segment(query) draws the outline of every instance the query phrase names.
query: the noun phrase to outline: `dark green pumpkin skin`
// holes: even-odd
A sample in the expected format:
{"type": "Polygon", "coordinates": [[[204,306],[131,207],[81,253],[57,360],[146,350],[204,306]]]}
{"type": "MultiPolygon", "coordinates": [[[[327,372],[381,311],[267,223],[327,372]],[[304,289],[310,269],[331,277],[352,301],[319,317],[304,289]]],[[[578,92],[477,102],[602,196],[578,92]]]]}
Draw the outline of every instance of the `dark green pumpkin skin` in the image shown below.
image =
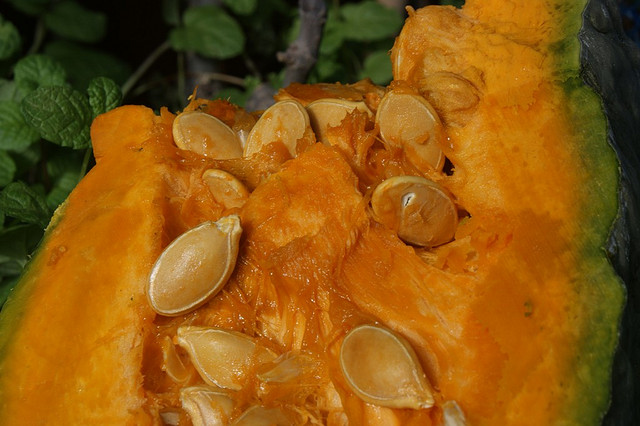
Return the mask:
{"type": "Polygon", "coordinates": [[[583,17],[583,26],[579,36],[581,44],[581,61],[583,80],[600,95],[609,124],[609,139],[618,156],[621,168],[618,218],[612,230],[607,251],[614,268],[626,285],[627,299],[621,322],[619,346],[615,356],[612,383],[611,406],[603,421],[603,425],[640,425],[640,419],[640,131],[640,49],[623,32],[617,3],[612,0],[590,0],[585,9],[583,17]]]}

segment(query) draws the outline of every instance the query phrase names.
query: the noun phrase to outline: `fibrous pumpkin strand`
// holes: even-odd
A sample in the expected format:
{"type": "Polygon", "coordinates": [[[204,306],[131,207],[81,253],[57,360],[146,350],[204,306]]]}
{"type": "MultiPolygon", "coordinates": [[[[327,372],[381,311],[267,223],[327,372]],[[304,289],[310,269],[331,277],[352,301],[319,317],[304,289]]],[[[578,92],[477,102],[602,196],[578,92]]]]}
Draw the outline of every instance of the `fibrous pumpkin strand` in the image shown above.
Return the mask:
{"type": "Polygon", "coordinates": [[[285,100],[276,103],[264,112],[254,126],[249,134],[244,151],[244,156],[250,156],[255,153],[261,151],[263,146],[276,142],[283,143],[293,158],[297,155],[297,142],[302,138],[310,127],[310,123],[308,114],[305,108],[298,102],[294,100],[285,100]]]}
{"type": "Polygon", "coordinates": [[[403,337],[386,328],[375,325],[361,325],[351,330],[345,337],[340,350],[339,360],[341,369],[347,383],[353,392],[368,403],[387,407],[420,409],[433,407],[434,399],[430,385],[412,347],[403,337]]]}
{"type": "Polygon", "coordinates": [[[183,314],[199,307],[220,291],[227,281],[234,269],[239,247],[239,242],[242,231],[239,216],[231,215],[222,218],[215,222],[207,221],[184,233],[167,246],[157,260],[150,273],[147,290],[147,297],[153,309],[160,314],[170,316],[183,314]]]}
{"type": "Polygon", "coordinates": [[[240,390],[249,373],[259,366],[276,358],[276,354],[267,348],[259,344],[249,336],[238,332],[216,328],[189,326],[183,326],[177,329],[178,344],[186,350],[194,366],[204,381],[210,385],[233,390],[240,390]]]}
{"type": "Polygon", "coordinates": [[[443,169],[445,157],[440,147],[440,142],[443,137],[443,127],[436,112],[426,99],[418,95],[391,90],[383,97],[377,110],[376,121],[380,129],[380,135],[388,148],[393,149],[401,149],[408,160],[421,170],[427,170],[431,168],[439,171],[443,169]]]}
{"type": "Polygon", "coordinates": [[[453,237],[457,228],[458,218],[456,206],[447,191],[438,184],[423,177],[411,176],[394,176],[384,181],[376,187],[372,195],[371,204],[376,220],[396,231],[401,239],[408,243],[426,247],[433,247],[450,241],[453,237]]]}
{"type": "Polygon", "coordinates": [[[234,402],[232,398],[222,390],[207,386],[193,386],[180,389],[180,399],[182,407],[188,414],[192,422],[193,426],[223,426],[228,425],[234,406],[234,402]]]}
{"type": "Polygon", "coordinates": [[[243,149],[239,136],[228,126],[216,117],[201,111],[194,110],[181,113],[174,119],[172,130],[175,143],[179,148],[195,152],[201,155],[215,159],[223,159],[238,158],[242,156],[243,149]]]}

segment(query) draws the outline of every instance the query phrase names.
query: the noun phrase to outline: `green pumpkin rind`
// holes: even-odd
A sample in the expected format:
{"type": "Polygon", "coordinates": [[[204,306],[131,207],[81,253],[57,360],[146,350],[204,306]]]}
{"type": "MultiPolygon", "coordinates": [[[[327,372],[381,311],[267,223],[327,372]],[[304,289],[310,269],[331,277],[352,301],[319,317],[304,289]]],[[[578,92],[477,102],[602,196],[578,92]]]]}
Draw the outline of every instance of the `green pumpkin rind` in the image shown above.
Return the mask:
{"type": "Polygon", "coordinates": [[[620,176],[618,196],[619,208],[616,222],[611,231],[607,250],[609,258],[618,274],[626,285],[626,303],[620,326],[620,338],[613,365],[611,397],[611,404],[603,421],[603,425],[623,425],[640,424],[640,408],[637,404],[640,398],[640,271],[637,267],[640,263],[640,146],[638,142],[638,125],[640,118],[640,48],[624,35],[617,3],[611,0],[591,0],[586,6],[583,17],[583,25],[580,32],[582,77],[601,97],[609,128],[608,137],[619,158],[620,166],[620,176]]]}

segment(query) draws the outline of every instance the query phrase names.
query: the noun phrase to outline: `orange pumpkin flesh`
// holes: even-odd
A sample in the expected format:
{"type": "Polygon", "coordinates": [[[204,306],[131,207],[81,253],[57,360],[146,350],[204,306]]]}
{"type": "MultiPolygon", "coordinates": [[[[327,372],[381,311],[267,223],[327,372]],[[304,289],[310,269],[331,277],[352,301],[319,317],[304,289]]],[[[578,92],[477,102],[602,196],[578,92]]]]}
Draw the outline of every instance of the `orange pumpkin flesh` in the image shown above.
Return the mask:
{"type": "MultiPolygon", "coordinates": [[[[209,326],[244,332],[277,354],[307,354],[312,366],[296,381],[265,384],[250,370],[241,390],[233,392],[235,418],[249,406],[296,407],[302,415],[329,424],[441,424],[445,402],[456,401],[470,424],[595,424],[606,405],[608,376],[622,294],[617,280],[600,250],[615,212],[615,190],[605,186],[615,181],[615,158],[605,145],[605,127],[596,99],[582,88],[571,91],[565,81],[570,65],[561,64],[550,46],[563,39],[566,11],[554,8],[555,2],[527,2],[514,9],[469,0],[463,10],[431,7],[412,13],[392,53],[396,78],[390,89],[425,96],[441,116],[448,139],[440,146],[454,167],[450,174],[415,167],[400,151],[384,149],[370,116],[356,111],[327,133],[335,146],[316,144],[306,135],[296,159],[277,141],[251,158],[215,160],[177,149],[171,137],[172,114],[164,110],[159,117],[144,107],[125,106],[98,118],[91,129],[97,164],[57,213],[44,242],[1,316],[0,413],[4,424],[36,424],[53,420],[65,424],[154,424],[172,413],[183,425],[191,422],[178,401],[180,387],[204,383],[180,347],[176,349],[189,374],[186,383],[178,383],[167,374],[162,348],[181,325],[209,326]],[[239,213],[244,231],[235,272],[221,293],[196,311],[170,319],[156,314],[147,303],[145,289],[150,269],[162,251],[177,236],[204,221],[215,220],[230,213],[239,213]],[[436,406],[420,410],[386,408],[363,402],[347,385],[338,364],[341,341],[349,330],[364,323],[381,323],[409,341],[435,391],[436,406]],[[453,241],[430,250],[409,246],[372,217],[368,200],[374,187],[389,176],[425,175],[453,193],[462,218],[453,241]],[[244,207],[229,209],[215,201],[201,174],[211,166],[233,173],[252,191],[244,207]],[[575,125],[583,122],[592,126],[587,133],[575,125]],[[604,298],[606,307],[588,307],[604,298]]],[[[295,98],[304,105],[323,97],[363,100],[375,112],[383,92],[365,81],[355,86],[294,86],[280,92],[278,99],[295,98]]],[[[202,109],[236,129],[249,129],[255,120],[226,102],[194,99],[187,109],[202,109]]]]}

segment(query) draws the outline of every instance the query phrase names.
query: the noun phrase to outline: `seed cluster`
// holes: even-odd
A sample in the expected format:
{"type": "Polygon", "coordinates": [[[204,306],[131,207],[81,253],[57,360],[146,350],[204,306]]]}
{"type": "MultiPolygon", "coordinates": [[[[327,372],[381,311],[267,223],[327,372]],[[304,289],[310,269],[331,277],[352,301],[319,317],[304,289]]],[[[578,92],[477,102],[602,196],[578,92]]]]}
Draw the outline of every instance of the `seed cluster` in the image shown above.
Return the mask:
{"type": "MultiPolygon", "coordinates": [[[[428,173],[396,174],[390,165],[386,178],[372,187],[369,194],[371,218],[394,232],[407,244],[428,249],[453,241],[458,222],[458,210],[453,197],[442,185],[424,175],[438,176],[444,167],[445,157],[441,147],[445,138],[443,127],[434,108],[421,96],[403,88],[390,88],[386,92],[378,88],[358,99],[337,96],[304,101],[285,96],[268,109],[248,128],[237,131],[209,113],[196,109],[181,113],[174,119],[173,136],[178,147],[212,159],[221,160],[259,155],[266,147],[279,144],[290,159],[299,156],[314,142],[341,148],[335,141],[336,131],[356,115],[365,119],[368,134],[376,134],[376,143],[408,164],[407,168],[428,173]]],[[[177,335],[162,342],[163,368],[172,380],[181,385],[180,404],[194,425],[241,424],[299,424],[308,422],[293,408],[264,406],[252,403],[238,415],[234,393],[257,381],[264,386],[285,384],[298,380],[320,368],[314,354],[288,352],[281,355],[252,336],[216,327],[184,325],[177,328],[177,335]],[[193,374],[197,374],[203,384],[193,385],[193,374]]],[[[178,316],[192,312],[217,296],[233,274],[238,257],[242,232],[240,217],[233,214],[215,221],[202,223],[176,238],[159,256],[149,276],[147,295],[151,307],[161,316],[178,316]]],[[[411,345],[399,334],[380,324],[364,324],[356,327],[342,337],[339,366],[347,386],[366,403],[384,407],[414,409],[431,408],[436,402],[433,390],[411,345]]],[[[218,169],[208,169],[201,175],[216,201],[228,210],[241,209],[251,195],[250,189],[231,173],[218,169]]],[[[448,401],[442,416],[449,425],[464,425],[464,415],[454,401],[448,401]]],[[[368,152],[355,152],[352,164],[369,161],[368,152]]],[[[172,413],[165,413],[163,418],[166,424],[177,423],[172,413]]]]}

